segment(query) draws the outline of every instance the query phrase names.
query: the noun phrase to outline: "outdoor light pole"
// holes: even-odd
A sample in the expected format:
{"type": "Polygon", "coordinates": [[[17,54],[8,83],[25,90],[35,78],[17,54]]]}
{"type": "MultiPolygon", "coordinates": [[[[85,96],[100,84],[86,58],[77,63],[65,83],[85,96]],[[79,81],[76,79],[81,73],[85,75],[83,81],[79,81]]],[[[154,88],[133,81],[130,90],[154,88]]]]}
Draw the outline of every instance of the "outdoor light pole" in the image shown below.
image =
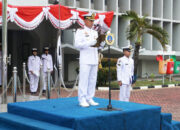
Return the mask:
{"type": "Polygon", "coordinates": [[[4,93],[2,98],[2,102],[3,104],[7,103],[7,91],[6,93],[7,85],[7,0],[2,0],[3,4],[3,12],[2,10],[3,14],[2,27],[2,60],[1,58],[2,62],[2,86],[3,90],[2,92],[4,93]]]}

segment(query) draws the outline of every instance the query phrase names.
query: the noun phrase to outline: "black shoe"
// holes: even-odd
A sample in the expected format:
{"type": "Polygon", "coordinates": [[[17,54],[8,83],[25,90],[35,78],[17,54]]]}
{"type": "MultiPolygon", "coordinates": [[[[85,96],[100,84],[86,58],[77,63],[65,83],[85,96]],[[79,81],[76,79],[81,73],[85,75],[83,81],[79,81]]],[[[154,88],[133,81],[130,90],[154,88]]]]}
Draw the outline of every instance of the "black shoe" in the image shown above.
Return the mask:
{"type": "Polygon", "coordinates": [[[46,93],[46,89],[45,91],[44,89],[42,93],[46,93]]]}
{"type": "Polygon", "coordinates": [[[36,95],[36,92],[31,92],[31,95],[36,95]]]}

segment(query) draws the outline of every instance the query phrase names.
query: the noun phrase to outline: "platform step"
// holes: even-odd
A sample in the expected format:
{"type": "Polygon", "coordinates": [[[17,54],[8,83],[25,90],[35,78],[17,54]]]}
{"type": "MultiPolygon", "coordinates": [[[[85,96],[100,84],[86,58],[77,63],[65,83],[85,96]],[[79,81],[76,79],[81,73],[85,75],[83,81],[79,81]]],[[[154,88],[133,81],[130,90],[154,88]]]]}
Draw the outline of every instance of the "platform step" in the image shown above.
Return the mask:
{"type": "Polygon", "coordinates": [[[6,124],[0,123],[0,130],[12,130],[16,128],[13,126],[8,125],[10,124],[6,124]]]}
{"type": "Polygon", "coordinates": [[[161,120],[165,121],[171,124],[172,118],[172,114],[170,113],[161,113],[161,120]]]}
{"type": "Polygon", "coordinates": [[[14,129],[23,130],[27,129],[36,130],[52,130],[50,129],[55,130],[72,130],[72,129],[60,126],[59,126],[45,122],[41,121],[28,118],[21,116],[16,115],[8,113],[1,113],[0,116],[0,129],[10,130],[14,129]]]}
{"type": "Polygon", "coordinates": [[[161,130],[173,130],[172,126],[172,122],[171,124],[172,120],[172,114],[170,113],[161,113],[161,130]]]}
{"type": "Polygon", "coordinates": [[[180,130],[180,122],[178,121],[176,121],[172,120],[172,125],[174,129],[172,130],[180,130]]]}

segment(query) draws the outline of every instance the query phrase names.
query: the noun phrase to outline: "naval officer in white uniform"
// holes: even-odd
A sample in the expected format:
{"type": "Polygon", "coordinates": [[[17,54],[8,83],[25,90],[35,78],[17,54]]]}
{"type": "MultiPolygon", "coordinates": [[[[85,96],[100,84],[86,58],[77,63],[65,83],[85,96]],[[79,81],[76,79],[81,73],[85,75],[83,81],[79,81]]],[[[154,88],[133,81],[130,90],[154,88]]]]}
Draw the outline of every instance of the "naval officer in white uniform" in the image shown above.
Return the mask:
{"type": "Polygon", "coordinates": [[[49,53],[49,47],[44,47],[44,54],[42,54],[41,59],[42,60],[43,72],[44,83],[43,92],[44,94],[46,92],[47,82],[48,71],[53,72],[53,64],[52,57],[49,53]]]}
{"type": "Polygon", "coordinates": [[[118,83],[120,87],[120,91],[119,98],[120,101],[124,101],[129,102],[130,95],[130,91],[132,83],[133,83],[134,67],[134,60],[130,57],[131,53],[132,47],[131,45],[128,46],[123,48],[123,50],[124,56],[118,59],[117,64],[117,77],[118,83]]]}
{"type": "Polygon", "coordinates": [[[95,46],[97,42],[98,35],[97,31],[96,31],[92,29],[94,22],[95,18],[95,14],[93,13],[89,13],[85,15],[84,14],[84,19],[85,25],[83,29],[78,29],[75,36],[75,47],[77,47],[80,51],[80,62],[79,60],[80,66],[80,73],[79,78],[80,76],[78,90],[78,95],[79,105],[82,107],[87,107],[91,105],[94,106],[100,104],[93,100],[93,98],[95,94],[95,90],[97,78],[98,64],[98,47],[95,47],[95,46]]]}
{"type": "Polygon", "coordinates": [[[3,69],[2,64],[3,66],[2,61],[2,46],[0,42],[0,88],[2,85],[2,67],[3,69]]]}
{"type": "Polygon", "coordinates": [[[29,56],[28,61],[28,69],[30,81],[30,91],[32,95],[36,94],[38,87],[40,73],[40,69],[41,61],[39,56],[37,56],[37,48],[32,48],[32,54],[33,55],[29,56]]]}

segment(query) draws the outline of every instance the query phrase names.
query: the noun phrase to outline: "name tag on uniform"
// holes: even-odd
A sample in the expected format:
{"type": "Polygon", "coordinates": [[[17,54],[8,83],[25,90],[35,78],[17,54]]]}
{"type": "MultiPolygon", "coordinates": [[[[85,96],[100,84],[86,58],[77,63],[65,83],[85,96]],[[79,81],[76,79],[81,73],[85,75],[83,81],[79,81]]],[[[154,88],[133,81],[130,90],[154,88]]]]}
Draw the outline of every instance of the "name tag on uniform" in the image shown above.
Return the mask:
{"type": "Polygon", "coordinates": [[[118,66],[121,66],[121,64],[118,64],[118,66]]]}

